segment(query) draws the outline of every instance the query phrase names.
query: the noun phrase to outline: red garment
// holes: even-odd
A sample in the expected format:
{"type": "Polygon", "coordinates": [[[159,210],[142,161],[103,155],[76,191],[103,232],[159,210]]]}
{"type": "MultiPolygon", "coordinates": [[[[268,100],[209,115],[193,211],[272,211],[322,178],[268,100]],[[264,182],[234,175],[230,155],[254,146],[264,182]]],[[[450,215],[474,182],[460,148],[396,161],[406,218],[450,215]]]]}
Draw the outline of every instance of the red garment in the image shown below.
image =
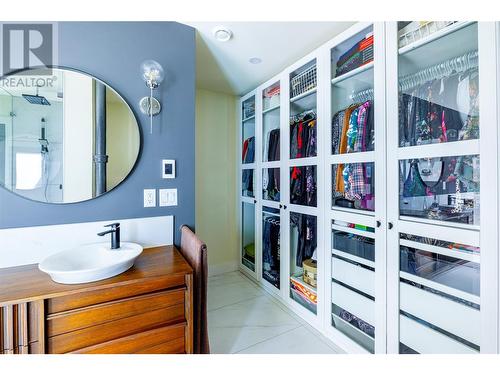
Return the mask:
{"type": "Polygon", "coordinates": [[[302,137],[303,127],[303,123],[301,120],[299,123],[297,135],[297,146],[298,150],[297,154],[297,158],[301,158],[302,156],[301,149],[302,151],[303,141],[302,137]]]}
{"type": "Polygon", "coordinates": [[[243,146],[242,157],[242,161],[245,161],[246,154],[248,150],[248,144],[249,140],[247,138],[244,142],[243,146]]]}

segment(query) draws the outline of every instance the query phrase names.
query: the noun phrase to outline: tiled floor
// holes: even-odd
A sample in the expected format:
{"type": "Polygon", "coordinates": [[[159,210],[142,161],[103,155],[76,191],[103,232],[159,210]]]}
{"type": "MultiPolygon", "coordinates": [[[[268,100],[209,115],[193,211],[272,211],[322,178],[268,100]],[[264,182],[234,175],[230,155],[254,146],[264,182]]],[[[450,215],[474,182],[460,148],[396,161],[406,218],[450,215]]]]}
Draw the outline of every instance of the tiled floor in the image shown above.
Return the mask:
{"type": "Polygon", "coordinates": [[[243,353],[256,354],[296,354],[300,353],[309,354],[334,354],[338,352],[330,342],[292,312],[276,301],[265,291],[238,272],[234,272],[216,276],[209,277],[208,300],[208,323],[211,351],[215,354],[243,353]]]}

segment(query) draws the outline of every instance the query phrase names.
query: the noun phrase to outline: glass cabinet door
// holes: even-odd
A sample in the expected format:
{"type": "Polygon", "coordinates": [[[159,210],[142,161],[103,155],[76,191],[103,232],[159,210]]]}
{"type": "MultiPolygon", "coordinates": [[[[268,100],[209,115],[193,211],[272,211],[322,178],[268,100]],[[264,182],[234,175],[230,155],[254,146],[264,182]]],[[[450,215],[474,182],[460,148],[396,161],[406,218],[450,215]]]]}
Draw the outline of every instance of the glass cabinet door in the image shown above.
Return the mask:
{"type": "Polygon", "coordinates": [[[256,106],[255,100],[255,96],[251,96],[251,97],[242,102],[241,114],[242,112],[242,129],[241,133],[242,137],[242,160],[241,158],[243,164],[250,164],[255,162],[255,126],[256,128],[255,115],[256,106]]]}
{"type": "Polygon", "coordinates": [[[391,187],[398,195],[396,232],[391,235],[394,242],[398,241],[399,275],[399,353],[477,353],[480,349],[480,266],[481,252],[479,246],[480,212],[480,162],[479,139],[480,117],[479,109],[480,93],[479,80],[478,23],[448,21],[436,26],[444,26],[412,41],[407,39],[418,36],[415,27],[423,30],[430,27],[427,23],[418,24],[407,22],[398,22],[398,42],[400,46],[397,60],[398,78],[398,136],[393,139],[392,153],[397,154],[398,163],[390,165],[397,170],[392,172],[391,187]]]}
{"type": "Polygon", "coordinates": [[[289,98],[288,159],[288,164],[285,172],[289,185],[287,194],[289,205],[289,212],[287,216],[289,253],[288,266],[289,271],[288,280],[288,295],[294,306],[300,307],[313,319],[317,318],[319,314],[318,288],[319,252],[319,234],[318,221],[320,197],[318,193],[318,180],[320,176],[318,168],[319,143],[317,137],[321,135],[318,123],[318,106],[317,81],[318,77],[317,60],[313,58],[289,73],[289,98]]]}
{"type": "Polygon", "coordinates": [[[256,211],[255,204],[243,201],[241,205],[241,261],[242,265],[252,272],[256,272],[256,257],[255,234],[255,215],[256,211]]]}
{"type": "MultiPolygon", "coordinates": [[[[342,41],[330,48],[331,75],[330,80],[330,128],[328,134],[328,183],[327,196],[329,217],[326,224],[330,237],[329,303],[328,310],[330,326],[354,342],[365,351],[372,353],[376,351],[377,310],[376,303],[379,299],[376,292],[377,278],[384,273],[384,269],[378,270],[376,266],[380,251],[384,250],[384,237],[378,242],[375,216],[383,217],[383,204],[379,206],[375,199],[378,194],[383,197],[384,191],[375,193],[376,181],[376,152],[384,153],[384,132],[377,134],[379,129],[384,130],[383,118],[374,111],[379,104],[383,109],[384,103],[375,103],[376,89],[384,95],[385,88],[383,84],[385,68],[376,61],[375,49],[381,38],[383,27],[372,24],[360,24],[342,41]],[[375,69],[381,69],[376,73],[382,77],[376,84],[375,69]]],[[[377,351],[384,352],[383,339],[385,332],[380,332],[381,341],[377,351]]],[[[386,303],[381,299],[380,304],[386,303]]]]}
{"type": "Polygon", "coordinates": [[[256,217],[256,212],[258,193],[256,189],[258,180],[256,164],[258,160],[258,154],[256,138],[256,99],[255,95],[250,95],[241,101],[240,138],[241,146],[240,179],[240,242],[241,250],[240,261],[243,271],[249,272],[251,276],[257,277],[257,272],[258,256],[256,253],[256,233],[257,224],[256,217]]]}
{"type": "Polygon", "coordinates": [[[290,217],[289,230],[290,236],[289,240],[290,256],[290,298],[303,307],[315,314],[317,314],[318,295],[317,290],[317,271],[318,267],[317,260],[317,249],[318,243],[317,220],[316,216],[294,212],[290,212],[290,217]]]}
{"type": "Polygon", "coordinates": [[[280,210],[281,209],[263,206],[262,209],[262,278],[277,289],[280,289],[281,256],[281,251],[280,247],[281,243],[281,233],[280,210]]]}
{"type": "Polygon", "coordinates": [[[263,90],[262,97],[262,141],[263,139],[262,161],[265,162],[280,161],[280,83],[279,81],[263,90]]]}

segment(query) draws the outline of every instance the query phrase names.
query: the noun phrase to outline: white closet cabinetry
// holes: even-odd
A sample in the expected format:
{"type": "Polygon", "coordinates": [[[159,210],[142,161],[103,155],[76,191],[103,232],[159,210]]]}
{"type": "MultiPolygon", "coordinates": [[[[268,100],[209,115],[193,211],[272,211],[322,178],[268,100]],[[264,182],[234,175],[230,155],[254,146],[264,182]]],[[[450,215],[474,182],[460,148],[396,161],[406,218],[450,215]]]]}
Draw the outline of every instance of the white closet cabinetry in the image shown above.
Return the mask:
{"type": "Polygon", "coordinates": [[[358,23],[322,46],[241,99],[239,129],[241,250],[241,269],[347,352],[358,353],[499,353],[499,258],[498,253],[499,155],[498,150],[499,76],[499,28],[497,23],[463,22],[402,23],[358,23]]]}

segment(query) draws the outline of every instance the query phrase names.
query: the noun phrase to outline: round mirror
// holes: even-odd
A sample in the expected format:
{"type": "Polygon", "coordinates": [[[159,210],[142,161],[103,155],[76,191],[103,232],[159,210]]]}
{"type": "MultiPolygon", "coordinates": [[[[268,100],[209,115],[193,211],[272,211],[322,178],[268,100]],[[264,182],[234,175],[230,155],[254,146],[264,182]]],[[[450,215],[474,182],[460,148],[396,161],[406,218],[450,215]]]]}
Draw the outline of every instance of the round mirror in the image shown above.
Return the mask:
{"type": "Polygon", "coordinates": [[[131,171],[138,157],[140,146],[140,136],[138,124],[130,107],[116,91],[103,82],[82,72],[61,68],[40,68],[20,71],[0,79],[0,186],[29,199],[50,203],[69,203],[85,201],[102,195],[120,184],[131,171]]]}

